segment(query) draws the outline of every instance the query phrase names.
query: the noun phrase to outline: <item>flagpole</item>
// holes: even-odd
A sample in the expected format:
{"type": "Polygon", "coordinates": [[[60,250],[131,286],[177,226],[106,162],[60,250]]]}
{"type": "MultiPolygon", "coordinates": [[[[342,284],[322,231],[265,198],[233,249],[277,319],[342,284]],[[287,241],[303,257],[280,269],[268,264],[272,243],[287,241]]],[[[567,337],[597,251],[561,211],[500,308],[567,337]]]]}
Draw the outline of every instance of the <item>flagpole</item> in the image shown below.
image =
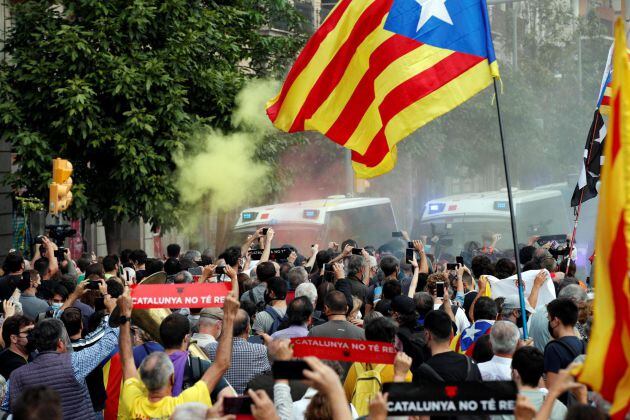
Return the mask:
{"type": "Polygon", "coordinates": [[[509,204],[511,228],[515,255],[518,284],[519,297],[523,324],[523,338],[528,340],[527,317],[525,306],[525,301],[521,268],[518,244],[515,215],[511,180],[508,168],[509,168],[505,144],[504,133],[499,101],[499,94],[496,79],[493,80],[496,104],[503,160],[509,204]]]}

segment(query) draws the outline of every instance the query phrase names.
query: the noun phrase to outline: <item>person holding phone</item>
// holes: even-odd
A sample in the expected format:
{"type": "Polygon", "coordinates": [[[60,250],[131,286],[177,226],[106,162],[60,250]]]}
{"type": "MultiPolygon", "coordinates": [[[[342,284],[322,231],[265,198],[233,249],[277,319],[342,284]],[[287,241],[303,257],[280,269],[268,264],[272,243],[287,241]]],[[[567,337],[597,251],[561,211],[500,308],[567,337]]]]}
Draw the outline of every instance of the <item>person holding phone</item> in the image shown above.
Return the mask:
{"type": "Polygon", "coordinates": [[[131,312],[133,305],[130,297],[126,295],[119,298],[118,303],[121,310],[119,345],[121,355],[123,375],[123,387],[121,393],[121,403],[119,415],[125,418],[166,418],[171,416],[178,405],[189,402],[200,402],[211,407],[210,393],[221,379],[230,366],[232,351],[232,335],[234,323],[239,307],[239,302],[231,294],[226,297],[223,309],[224,314],[223,325],[223,332],[219,339],[216,358],[197,383],[184,391],[176,397],[172,397],[173,377],[174,367],[169,357],[163,352],[153,352],[145,358],[138,369],[136,369],[132,352],[130,325],[131,312]]]}

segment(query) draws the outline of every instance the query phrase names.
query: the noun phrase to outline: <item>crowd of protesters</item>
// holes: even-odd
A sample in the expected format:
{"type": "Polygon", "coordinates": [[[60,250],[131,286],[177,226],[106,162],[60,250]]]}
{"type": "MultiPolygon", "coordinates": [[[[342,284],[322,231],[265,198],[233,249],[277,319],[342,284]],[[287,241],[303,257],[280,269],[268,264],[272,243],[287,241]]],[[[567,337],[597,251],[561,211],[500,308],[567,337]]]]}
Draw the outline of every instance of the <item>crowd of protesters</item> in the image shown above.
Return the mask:
{"type": "Polygon", "coordinates": [[[292,251],[286,260],[270,260],[274,230],[259,230],[240,246],[230,247],[216,257],[194,250],[183,253],[179,245],[170,244],[164,258],[149,258],[141,249],[98,258],[89,253],[74,261],[45,236],[30,262],[17,253],[10,253],[3,262],[0,292],[3,308],[0,361],[0,393],[2,416],[17,419],[85,419],[112,418],[191,419],[225,418],[224,400],[241,395],[251,397],[251,413],[255,419],[314,419],[387,418],[387,394],[380,393],[382,382],[407,382],[426,386],[477,381],[515,381],[519,392],[515,414],[502,417],[524,419],[605,418],[602,402],[575,381],[571,373],[574,361],[584,357],[591,318],[589,295],[583,282],[576,279],[573,263],[559,263],[546,247],[537,247],[534,241],[519,250],[524,271],[539,270],[527,303],[529,338],[524,339],[521,306],[517,296],[493,296],[488,292],[488,277],[507,278],[517,273],[513,259],[497,258],[493,245],[463,251],[467,262],[451,268],[419,240],[391,240],[378,248],[351,240],[303,250],[283,244],[292,251]],[[166,283],[231,282],[232,288],[222,308],[176,309],[160,320],[157,337],[135,325],[129,288],[151,276],[163,276],[166,283]],[[294,358],[290,338],[325,337],[392,343],[398,352],[392,365],[338,362],[306,357],[305,380],[279,380],[272,375],[273,363],[294,358]],[[537,290],[547,282],[552,282],[556,297],[546,305],[536,305],[537,290]],[[406,262],[407,241],[413,243],[414,258],[406,262]],[[251,261],[251,249],[263,249],[260,260],[251,261]]]}

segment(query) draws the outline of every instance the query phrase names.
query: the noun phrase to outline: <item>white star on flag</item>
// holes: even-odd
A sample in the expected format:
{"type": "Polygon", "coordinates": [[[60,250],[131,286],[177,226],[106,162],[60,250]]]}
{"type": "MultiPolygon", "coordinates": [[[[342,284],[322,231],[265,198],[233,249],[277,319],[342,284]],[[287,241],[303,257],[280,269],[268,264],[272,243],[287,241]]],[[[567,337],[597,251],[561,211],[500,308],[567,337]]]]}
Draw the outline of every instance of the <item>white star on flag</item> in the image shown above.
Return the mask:
{"type": "Polygon", "coordinates": [[[431,17],[434,17],[448,24],[453,25],[451,18],[445,5],[445,0],[415,0],[421,7],[421,11],[417,28],[417,32],[428,22],[431,17]]]}
{"type": "Polygon", "coordinates": [[[472,340],[474,340],[476,334],[481,331],[481,329],[477,329],[475,324],[473,322],[473,325],[472,325],[464,331],[463,339],[464,338],[469,338],[472,340]]]}

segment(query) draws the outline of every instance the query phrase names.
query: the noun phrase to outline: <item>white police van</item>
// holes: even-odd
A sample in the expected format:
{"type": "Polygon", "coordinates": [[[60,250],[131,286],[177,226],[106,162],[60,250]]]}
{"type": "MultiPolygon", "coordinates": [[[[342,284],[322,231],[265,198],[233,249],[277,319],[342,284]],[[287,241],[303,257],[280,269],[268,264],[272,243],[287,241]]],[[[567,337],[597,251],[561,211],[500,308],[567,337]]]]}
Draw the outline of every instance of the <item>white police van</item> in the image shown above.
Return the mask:
{"type": "MultiPolygon", "coordinates": [[[[501,234],[502,238],[497,244],[498,249],[513,249],[507,189],[498,191],[455,195],[432,200],[427,203],[418,229],[414,229],[414,237],[426,234],[429,238],[437,235],[446,252],[457,255],[472,241],[482,244],[484,238],[496,233],[501,234]]],[[[534,236],[565,234],[569,232],[570,225],[567,205],[560,190],[520,190],[513,187],[513,195],[518,238],[520,243],[526,243],[529,237],[534,236]]]]}
{"type": "Polygon", "coordinates": [[[302,250],[307,249],[313,244],[319,244],[321,249],[331,242],[339,243],[350,238],[354,239],[362,246],[371,245],[378,246],[390,240],[392,232],[398,230],[390,199],[386,198],[348,198],[344,196],[332,196],[325,199],[276,204],[246,209],[242,211],[233,229],[235,240],[242,240],[262,227],[272,227],[275,233],[274,244],[291,244],[302,250]]]}

